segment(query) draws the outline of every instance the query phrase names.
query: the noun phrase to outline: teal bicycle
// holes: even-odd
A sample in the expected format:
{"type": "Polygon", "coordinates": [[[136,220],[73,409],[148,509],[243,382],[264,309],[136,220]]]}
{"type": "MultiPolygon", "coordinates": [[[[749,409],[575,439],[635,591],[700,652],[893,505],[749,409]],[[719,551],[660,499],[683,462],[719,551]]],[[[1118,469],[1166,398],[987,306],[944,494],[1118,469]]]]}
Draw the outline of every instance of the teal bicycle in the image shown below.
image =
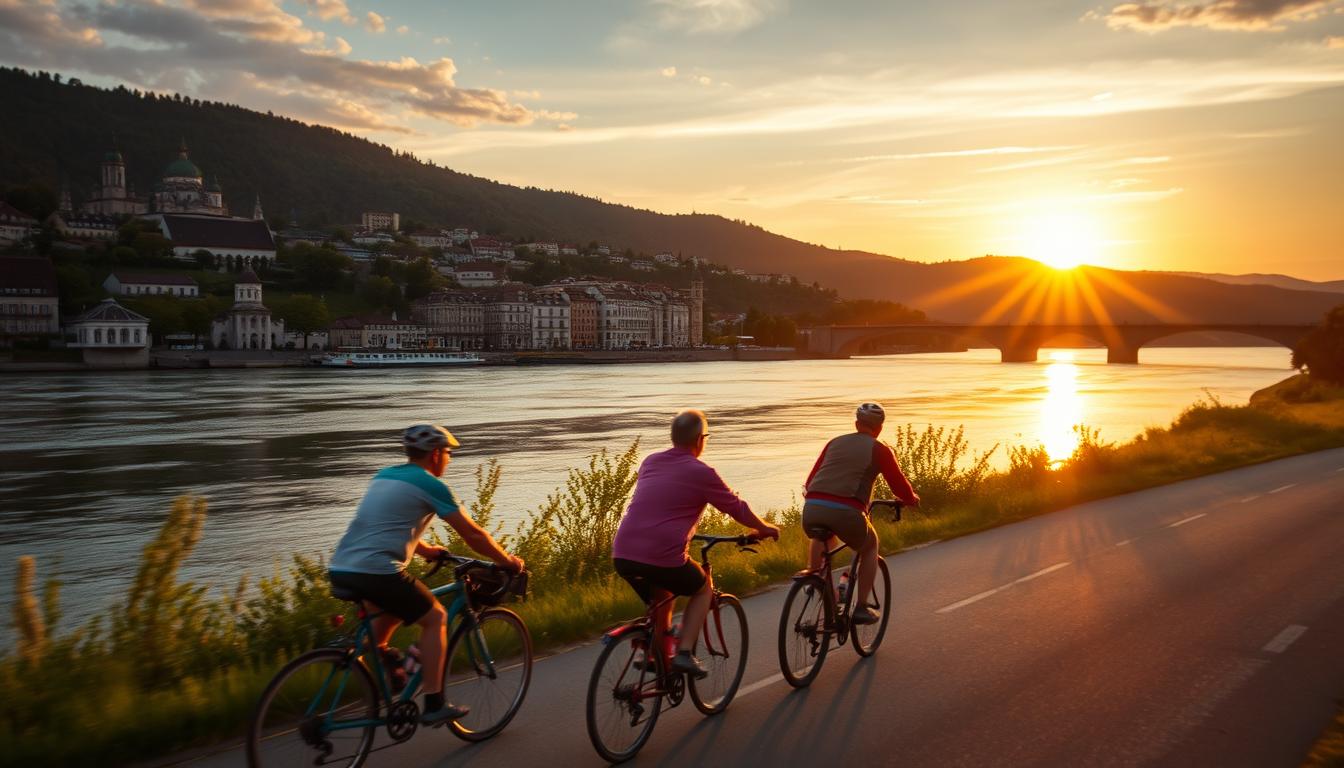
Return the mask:
{"type": "MultiPolygon", "coordinates": [[[[393,744],[409,740],[419,727],[420,708],[414,699],[422,684],[421,670],[415,670],[398,690],[398,676],[371,643],[373,614],[366,614],[358,594],[333,590],[334,597],[357,602],[359,623],[354,633],[292,659],[269,683],[248,726],[247,763],[254,768],[281,766],[361,766],[382,730],[393,744]]],[[[449,641],[444,672],[444,693],[449,700],[470,707],[469,715],[447,724],[453,734],[469,742],[483,741],[499,733],[517,713],[528,689],[532,667],[532,642],[526,626],[518,614],[497,605],[510,595],[526,595],[527,573],[515,574],[489,562],[449,555],[437,561],[427,577],[449,563],[454,564],[455,581],[430,590],[439,600],[452,599],[448,606],[449,641]]]]}

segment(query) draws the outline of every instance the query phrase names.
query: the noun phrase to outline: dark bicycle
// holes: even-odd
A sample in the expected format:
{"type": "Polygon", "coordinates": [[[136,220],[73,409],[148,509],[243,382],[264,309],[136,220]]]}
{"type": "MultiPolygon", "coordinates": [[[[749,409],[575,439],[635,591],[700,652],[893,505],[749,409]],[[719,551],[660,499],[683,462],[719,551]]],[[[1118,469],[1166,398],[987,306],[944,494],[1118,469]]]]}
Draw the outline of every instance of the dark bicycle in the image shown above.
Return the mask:
{"type": "MultiPolygon", "coordinates": [[[[698,710],[708,716],[723,712],[734,697],[744,674],[748,645],[748,631],[745,613],[738,598],[714,589],[709,609],[695,649],[709,674],[700,680],[668,670],[670,661],[661,650],[654,648],[654,615],[676,596],[653,602],[643,617],[620,625],[603,634],[601,650],[587,690],[587,729],[594,748],[602,757],[615,764],[633,757],[649,739],[665,700],[675,708],[687,693],[698,710]]],[[[707,576],[713,573],[707,554],[717,544],[731,543],[746,551],[759,540],[752,535],[722,536],[696,535],[693,540],[701,541],[700,562],[707,576]]]]}
{"type": "MultiPolygon", "coordinates": [[[[266,688],[249,723],[246,747],[248,766],[335,765],[356,768],[364,762],[380,729],[398,744],[413,737],[419,725],[420,710],[414,699],[422,684],[422,671],[416,670],[399,690],[392,670],[373,647],[372,620],[381,614],[368,614],[361,605],[362,595],[334,589],[333,596],[357,603],[359,622],[354,633],[296,657],[278,672],[266,688]]],[[[471,742],[486,740],[501,731],[517,713],[529,686],[532,664],[532,642],[525,623],[515,612],[496,606],[507,597],[526,594],[527,572],[516,574],[490,562],[449,555],[437,560],[426,579],[448,563],[454,563],[455,581],[430,590],[438,598],[452,597],[448,607],[449,640],[442,688],[451,700],[471,707],[468,716],[446,724],[454,735],[471,742]]]]}
{"type": "MultiPolygon", "coordinates": [[[[832,558],[848,546],[843,543],[825,552],[821,568],[802,570],[793,577],[793,584],[785,600],[779,626],[778,649],[781,670],[786,681],[796,688],[807,687],[819,673],[833,639],[837,646],[850,642],[861,657],[871,656],[882,642],[889,621],[891,584],[888,566],[882,556],[877,558],[878,570],[872,593],[859,600],[856,576],[859,558],[856,553],[842,582],[849,584],[843,596],[838,598],[833,575],[832,558]],[[872,625],[854,624],[851,620],[854,611],[865,605],[880,612],[880,620],[872,625]]],[[[825,542],[834,535],[828,528],[810,525],[804,529],[808,537],[825,542]]],[[[900,521],[901,503],[894,501],[875,501],[870,504],[869,515],[879,506],[893,509],[895,520],[900,521]]]]}

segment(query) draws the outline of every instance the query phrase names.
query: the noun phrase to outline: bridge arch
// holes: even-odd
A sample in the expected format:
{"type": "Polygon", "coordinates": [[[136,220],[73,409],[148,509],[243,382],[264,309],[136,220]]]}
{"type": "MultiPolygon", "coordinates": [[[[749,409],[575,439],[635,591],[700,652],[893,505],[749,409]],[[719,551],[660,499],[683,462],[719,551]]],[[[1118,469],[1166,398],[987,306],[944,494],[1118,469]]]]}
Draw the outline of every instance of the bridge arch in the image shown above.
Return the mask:
{"type": "Polygon", "coordinates": [[[1210,333],[1215,333],[1221,336],[1232,336],[1273,342],[1279,346],[1291,351],[1304,333],[1301,329],[1287,328],[1276,326],[1247,326],[1234,329],[1229,328],[1205,329],[1175,328],[1166,330],[1154,329],[1132,342],[1133,360],[1128,362],[1138,363],[1138,353],[1140,349],[1150,346],[1157,341],[1177,336],[1196,335],[1210,333]]]}
{"type": "Polygon", "coordinates": [[[833,353],[842,357],[847,357],[862,354],[865,347],[879,343],[915,337],[934,338],[946,340],[954,348],[959,341],[967,346],[999,348],[999,343],[988,337],[968,330],[934,327],[925,328],[913,327],[890,328],[876,327],[871,329],[851,329],[844,339],[838,343],[833,353]]]}

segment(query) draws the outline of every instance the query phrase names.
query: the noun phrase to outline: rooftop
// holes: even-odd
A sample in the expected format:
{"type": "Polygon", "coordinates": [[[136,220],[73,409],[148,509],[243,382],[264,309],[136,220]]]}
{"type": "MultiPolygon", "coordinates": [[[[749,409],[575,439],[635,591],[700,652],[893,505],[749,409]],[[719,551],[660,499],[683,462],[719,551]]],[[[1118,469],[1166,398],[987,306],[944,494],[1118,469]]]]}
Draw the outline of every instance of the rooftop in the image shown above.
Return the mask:
{"type": "Polygon", "coordinates": [[[122,272],[115,272],[111,275],[117,278],[118,282],[125,284],[143,285],[147,284],[158,285],[187,285],[194,286],[198,285],[194,278],[187,275],[168,273],[156,273],[130,274],[122,272]]]}
{"type": "Polygon", "coordinates": [[[101,302],[92,309],[76,318],[73,322],[101,322],[118,321],[143,322],[148,323],[149,319],[118,304],[115,299],[109,298],[101,302]]]}
{"type": "Polygon", "coordinates": [[[40,256],[0,256],[0,292],[16,289],[23,290],[40,295],[56,296],[58,288],[54,267],[48,258],[40,256]]]}
{"type": "Polygon", "coordinates": [[[176,245],[205,248],[236,248],[258,250],[275,250],[275,243],[266,221],[206,215],[180,214],[163,214],[162,218],[170,240],[176,245]]]}

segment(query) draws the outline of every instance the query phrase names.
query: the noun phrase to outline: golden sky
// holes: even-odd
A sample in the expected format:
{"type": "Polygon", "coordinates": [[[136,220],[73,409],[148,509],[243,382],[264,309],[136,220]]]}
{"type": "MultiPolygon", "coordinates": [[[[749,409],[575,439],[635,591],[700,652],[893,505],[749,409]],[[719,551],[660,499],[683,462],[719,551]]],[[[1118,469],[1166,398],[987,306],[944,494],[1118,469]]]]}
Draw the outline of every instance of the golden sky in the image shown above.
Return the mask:
{"type": "Polygon", "coordinates": [[[130,0],[112,3],[0,0],[0,62],[112,83],[218,99],[344,128],[465,172],[518,184],[565,190],[665,212],[711,211],[802,240],[926,261],[1009,253],[1122,268],[1284,273],[1311,279],[1344,279],[1344,0],[1147,0],[1143,2],[807,2],[779,0],[641,0],[637,2],[361,3],[354,0],[130,0]]]}

